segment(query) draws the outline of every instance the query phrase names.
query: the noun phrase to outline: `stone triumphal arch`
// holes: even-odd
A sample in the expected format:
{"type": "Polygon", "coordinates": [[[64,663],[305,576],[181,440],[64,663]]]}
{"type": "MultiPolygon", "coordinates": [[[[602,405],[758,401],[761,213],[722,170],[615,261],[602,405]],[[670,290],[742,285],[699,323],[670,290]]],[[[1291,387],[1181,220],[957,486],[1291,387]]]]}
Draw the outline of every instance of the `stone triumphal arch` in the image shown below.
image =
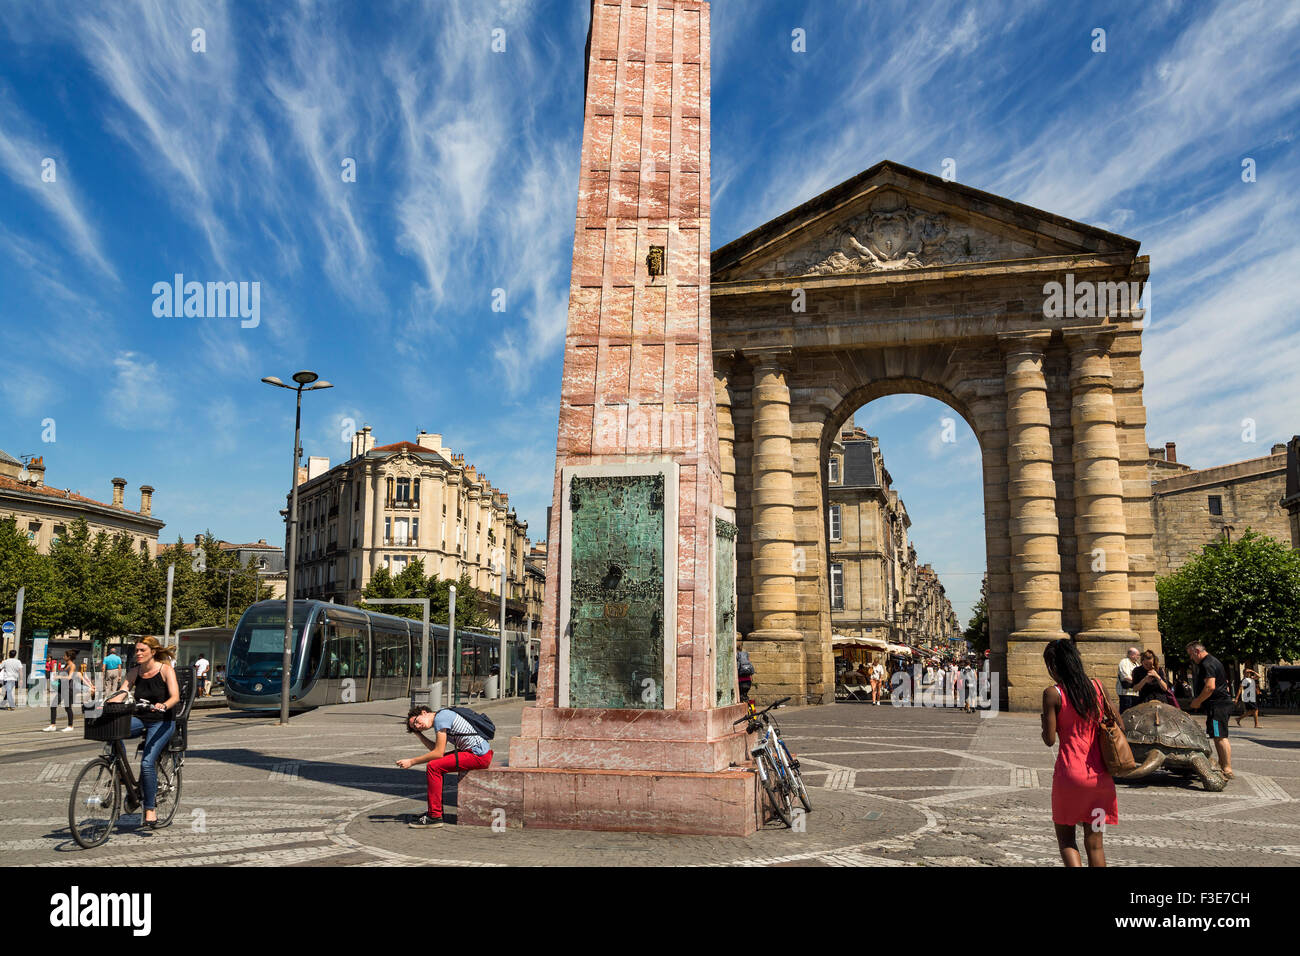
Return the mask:
{"type": "Polygon", "coordinates": [[[1003,704],[1015,709],[1037,709],[1046,677],[1041,656],[1046,641],[1073,635],[1087,664],[1113,693],[1114,668],[1128,643],[1158,648],[1141,351],[1143,316],[1136,303],[1149,271],[1138,242],[892,163],[883,162],[713,252],[711,305],[716,394],[725,502],[738,515],[738,628],[762,677],[762,694],[830,701],[833,688],[824,486],[820,466],[841,425],[856,408],[883,395],[912,391],[944,401],[965,418],[981,443],[992,665],[1001,676],[1003,704]]]}

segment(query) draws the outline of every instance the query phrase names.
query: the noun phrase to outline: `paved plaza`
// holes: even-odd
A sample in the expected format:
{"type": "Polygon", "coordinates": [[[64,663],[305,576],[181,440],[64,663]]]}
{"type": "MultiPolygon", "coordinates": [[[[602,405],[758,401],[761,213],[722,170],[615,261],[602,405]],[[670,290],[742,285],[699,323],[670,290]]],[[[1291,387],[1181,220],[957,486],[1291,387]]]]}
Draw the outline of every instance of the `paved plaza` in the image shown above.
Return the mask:
{"type": "MultiPolygon", "coordinates": [[[[419,753],[420,743],[401,729],[405,700],[328,707],[298,716],[283,730],[270,718],[209,709],[194,712],[181,803],[174,825],[145,837],[137,832],[138,815],[124,817],[109,843],[91,852],[79,849],[67,833],[66,806],[75,772],[99,750],[79,734],[44,733],[46,710],[0,714],[0,851],[5,863],[46,866],[285,865],[800,865],[1058,866],[1059,860],[1049,818],[1053,752],[1041,744],[1036,715],[1002,714],[989,718],[953,711],[847,704],[780,711],[782,730],[802,762],[815,807],[796,831],[774,823],[746,839],[449,826],[437,831],[410,830],[404,822],[424,808],[424,773],[396,769],[394,760],[419,753]]],[[[1119,785],[1120,822],[1105,837],[1111,865],[1300,866],[1300,717],[1267,717],[1259,730],[1232,727],[1235,781],[1216,795],[1180,778],[1161,774],[1141,785],[1119,785]]],[[[498,744],[519,731],[521,701],[482,704],[498,725],[498,744]]],[[[448,820],[454,817],[454,784],[448,783],[448,820]]]]}

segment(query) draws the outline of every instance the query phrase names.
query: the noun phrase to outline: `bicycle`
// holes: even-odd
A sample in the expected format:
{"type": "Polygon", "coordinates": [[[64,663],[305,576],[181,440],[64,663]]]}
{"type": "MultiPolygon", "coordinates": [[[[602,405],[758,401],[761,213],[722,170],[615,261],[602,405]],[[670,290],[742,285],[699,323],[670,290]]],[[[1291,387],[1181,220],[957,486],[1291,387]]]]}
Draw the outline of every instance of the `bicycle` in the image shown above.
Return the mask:
{"type": "MultiPolygon", "coordinates": [[[[73,840],[83,848],[90,849],[101,845],[109,839],[120,815],[140,812],[143,820],[143,794],[141,782],[133,772],[123,742],[129,738],[131,718],[149,710],[151,705],[144,703],[130,704],[105,704],[105,716],[85,726],[87,738],[106,741],[103,752],[84,767],[75,779],[69,801],[68,818],[73,840]]],[[[185,726],[178,720],[175,733],[157,762],[156,827],[167,827],[173,820],[181,795],[185,748],[185,726]]],[[[142,738],[137,754],[143,750],[144,742],[142,738]]]]}
{"type": "Polygon", "coordinates": [[[759,711],[749,701],[749,713],[733,723],[733,727],[746,722],[746,733],[753,734],[762,731],[762,737],[750,752],[755,761],[758,774],[768,800],[778,818],[789,828],[793,825],[794,798],[798,798],[806,813],[812,811],[811,801],[801,775],[799,761],[793,756],[780,736],[779,728],[770,712],[786,704],[792,698],[786,697],[759,711]]]}

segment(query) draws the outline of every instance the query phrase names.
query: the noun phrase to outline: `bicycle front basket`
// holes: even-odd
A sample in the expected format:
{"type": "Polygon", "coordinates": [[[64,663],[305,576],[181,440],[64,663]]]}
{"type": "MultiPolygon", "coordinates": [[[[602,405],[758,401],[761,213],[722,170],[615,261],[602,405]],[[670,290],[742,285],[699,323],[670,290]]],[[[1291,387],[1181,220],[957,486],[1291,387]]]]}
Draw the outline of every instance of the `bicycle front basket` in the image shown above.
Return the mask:
{"type": "Polygon", "coordinates": [[[123,703],[111,702],[104,705],[102,716],[86,719],[84,723],[84,738],[89,740],[106,741],[129,738],[133,706],[123,703]]]}

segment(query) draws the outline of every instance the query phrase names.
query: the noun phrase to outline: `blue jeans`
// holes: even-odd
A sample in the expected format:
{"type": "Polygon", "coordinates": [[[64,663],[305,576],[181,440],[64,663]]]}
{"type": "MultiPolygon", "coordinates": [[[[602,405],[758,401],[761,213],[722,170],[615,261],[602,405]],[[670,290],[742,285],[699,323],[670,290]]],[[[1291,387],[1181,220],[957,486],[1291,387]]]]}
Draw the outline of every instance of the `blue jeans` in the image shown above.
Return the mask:
{"type": "Polygon", "coordinates": [[[151,810],[156,809],[156,794],[157,786],[156,763],[175,730],[175,721],[171,719],[147,724],[137,717],[131,717],[131,737],[139,736],[143,732],[145,748],[140,770],[140,777],[143,793],[144,809],[151,810]]]}

